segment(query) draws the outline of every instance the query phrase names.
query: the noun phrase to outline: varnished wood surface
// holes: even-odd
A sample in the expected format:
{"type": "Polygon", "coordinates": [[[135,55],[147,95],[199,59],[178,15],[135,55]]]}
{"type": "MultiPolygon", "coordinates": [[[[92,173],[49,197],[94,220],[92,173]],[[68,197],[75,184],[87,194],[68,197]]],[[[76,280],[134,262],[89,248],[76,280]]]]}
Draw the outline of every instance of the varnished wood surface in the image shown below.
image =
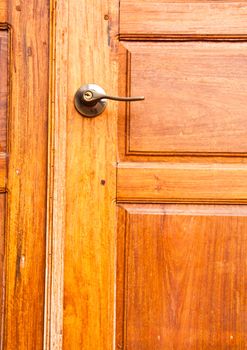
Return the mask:
{"type": "Polygon", "coordinates": [[[121,163],[118,165],[117,188],[117,197],[119,201],[149,201],[166,202],[170,200],[175,201],[205,201],[228,202],[234,201],[247,202],[247,188],[246,184],[247,172],[247,165],[221,164],[187,164],[181,163],[177,164],[165,163],[140,163],[134,162],[132,163],[121,163]]]}
{"type": "MultiPolygon", "coordinates": [[[[124,329],[123,337],[118,336],[118,347],[131,350],[196,349],[245,349],[247,341],[246,258],[247,241],[246,237],[247,227],[247,206],[163,205],[125,205],[120,208],[119,238],[120,250],[125,250],[125,260],[121,253],[118,262],[118,276],[119,288],[124,288],[124,302],[120,297],[120,301],[119,312],[122,308],[122,320],[119,319],[118,329],[124,329]]],[[[123,292],[118,291],[119,297],[123,292]]]]}
{"type": "Polygon", "coordinates": [[[0,22],[4,23],[5,22],[7,21],[7,1],[5,0],[0,0],[0,22]]]}
{"type": "Polygon", "coordinates": [[[8,46],[9,38],[9,34],[7,30],[0,30],[0,70],[1,74],[0,85],[0,154],[6,152],[7,140],[7,124],[8,92],[8,54],[9,44],[8,46]]]}
{"type": "Polygon", "coordinates": [[[119,75],[116,59],[116,40],[118,21],[117,1],[91,1],[63,0],[58,2],[53,1],[51,47],[50,138],[49,145],[48,257],[45,349],[111,350],[115,349],[144,350],[229,348],[243,349],[246,342],[246,302],[245,298],[246,252],[246,207],[238,204],[246,201],[246,158],[239,158],[246,146],[245,133],[246,124],[245,111],[246,41],[246,4],[234,1],[209,3],[198,1],[169,3],[148,1],[128,2],[128,14],[122,10],[127,3],[121,0],[120,39],[159,39],[171,36],[190,39],[229,39],[218,43],[211,42],[125,43],[128,58],[127,65],[119,75]],[[75,92],[83,84],[92,82],[99,84],[110,94],[117,95],[119,83],[121,94],[146,94],[145,109],[139,102],[131,107],[129,129],[125,127],[126,117],[124,104],[119,110],[119,136],[129,132],[130,148],[125,147],[125,135],[121,141],[121,156],[127,150],[124,160],[131,158],[132,162],[116,164],[117,144],[117,103],[110,101],[105,112],[94,119],[83,118],[75,110],[73,102],[75,92]],[[177,205],[122,204],[116,223],[116,190],[119,202],[195,202],[195,204],[177,205]],[[171,116],[168,143],[165,123],[162,118],[168,108],[171,116]],[[165,103],[162,110],[154,92],[157,87],[161,89],[165,103]],[[202,202],[235,203],[226,206],[197,204],[202,202]],[[149,163],[159,151],[161,156],[159,164],[149,163]],[[201,152],[201,159],[190,155],[194,152],[201,152]],[[116,280],[116,257],[118,261],[118,276],[116,280]],[[116,238],[118,242],[117,258],[115,248],[116,238]],[[118,301],[115,310],[115,291],[118,301]],[[156,101],[151,108],[151,97],[156,101]],[[133,135],[138,135],[133,146],[133,135]],[[154,116],[158,107],[160,116],[154,116]],[[185,156],[176,157],[183,151],[185,156]]]}
{"type": "MultiPolygon", "coordinates": [[[[93,1],[63,0],[58,8],[64,4],[65,12],[57,12],[57,20],[61,25],[68,16],[69,20],[67,29],[68,37],[68,52],[62,51],[69,72],[59,69],[63,66],[59,56],[57,69],[61,71],[59,77],[64,83],[64,77],[68,77],[67,85],[63,88],[67,97],[67,104],[62,98],[61,103],[65,103],[67,107],[66,182],[66,226],[64,260],[64,303],[63,350],[78,349],[89,350],[96,349],[113,350],[114,344],[115,306],[114,302],[115,284],[115,263],[116,217],[115,213],[116,183],[116,134],[117,104],[109,103],[105,112],[96,118],[92,119],[83,118],[75,109],[73,104],[74,94],[81,85],[94,82],[103,87],[107,93],[116,95],[118,79],[115,54],[117,41],[113,40],[118,17],[116,12],[118,1],[93,1]]],[[[56,147],[63,147],[64,139],[60,138],[56,147]]],[[[55,175],[59,177],[60,173],[57,168],[55,175]]],[[[58,105],[58,114],[60,100],[57,99],[58,105]]]]}
{"type": "Polygon", "coordinates": [[[247,34],[247,29],[245,24],[247,19],[247,3],[243,1],[178,1],[174,2],[164,0],[160,1],[154,0],[141,0],[135,1],[125,0],[121,0],[120,5],[120,33],[122,37],[136,36],[140,35],[149,36],[150,34],[158,36],[164,34],[210,34],[214,35],[221,34],[247,34]]]}
{"type": "Polygon", "coordinates": [[[48,95],[48,79],[49,75],[48,56],[49,32],[48,34],[49,6],[48,1],[44,0],[37,1],[33,0],[26,1],[8,0],[8,21],[12,29],[12,60],[10,68],[12,88],[10,93],[9,136],[9,165],[7,189],[8,193],[8,202],[6,240],[6,309],[4,349],[12,350],[41,350],[43,346],[44,300],[45,270],[46,214],[46,199],[47,147],[48,95]]]}
{"type": "Polygon", "coordinates": [[[4,323],[4,319],[5,299],[5,232],[6,210],[6,195],[4,194],[0,194],[0,348],[3,349],[3,345],[4,323]]]}
{"type": "Polygon", "coordinates": [[[125,42],[124,47],[129,51],[128,60],[129,90],[133,96],[145,95],[145,101],[132,103],[128,113],[121,112],[120,117],[126,120],[126,133],[122,136],[126,137],[126,153],[131,154],[160,154],[220,154],[247,153],[247,140],[246,136],[247,120],[247,112],[245,106],[247,98],[247,83],[245,78],[247,74],[247,44],[243,42],[207,42],[165,43],[149,42],[145,43],[125,42]]]}
{"type": "Polygon", "coordinates": [[[6,170],[7,166],[7,124],[8,102],[8,72],[9,50],[9,34],[7,29],[0,30],[0,89],[0,191],[5,191],[7,172],[6,170]]]}
{"type": "Polygon", "coordinates": [[[62,1],[56,2],[51,0],[50,5],[50,79],[49,120],[48,147],[49,147],[48,158],[47,209],[47,230],[46,253],[46,282],[45,305],[44,330],[44,350],[54,350],[62,349],[63,337],[63,303],[64,281],[64,249],[65,227],[66,205],[66,154],[67,92],[68,66],[67,61],[68,39],[67,26],[68,28],[68,1],[62,1]]]}
{"type": "Polygon", "coordinates": [[[7,158],[6,153],[2,153],[1,155],[0,153],[0,192],[4,192],[6,191],[7,175],[7,158]]]}

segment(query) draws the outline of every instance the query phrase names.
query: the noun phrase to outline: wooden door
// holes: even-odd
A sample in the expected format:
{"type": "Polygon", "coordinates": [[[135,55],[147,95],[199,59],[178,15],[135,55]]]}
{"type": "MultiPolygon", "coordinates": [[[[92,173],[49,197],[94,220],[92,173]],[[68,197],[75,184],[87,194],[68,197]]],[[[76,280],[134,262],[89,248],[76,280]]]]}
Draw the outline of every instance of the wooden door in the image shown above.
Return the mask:
{"type": "Polygon", "coordinates": [[[46,346],[54,349],[124,349],[128,350],[201,349],[245,349],[247,345],[246,253],[247,249],[247,137],[247,114],[246,110],[247,90],[247,6],[245,1],[159,1],[153,0],[89,1],[67,0],[58,2],[53,12],[52,98],[55,102],[52,108],[51,158],[50,177],[55,183],[50,188],[52,214],[49,227],[49,247],[52,258],[49,269],[47,308],[46,346]],[[145,95],[145,101],[128,104],[109,102],[106,111],[100,116],[90,119],[81,116],[74,107],[74,94],[78,88],[87,83],[96,83],[113,95],[145,95]]]}

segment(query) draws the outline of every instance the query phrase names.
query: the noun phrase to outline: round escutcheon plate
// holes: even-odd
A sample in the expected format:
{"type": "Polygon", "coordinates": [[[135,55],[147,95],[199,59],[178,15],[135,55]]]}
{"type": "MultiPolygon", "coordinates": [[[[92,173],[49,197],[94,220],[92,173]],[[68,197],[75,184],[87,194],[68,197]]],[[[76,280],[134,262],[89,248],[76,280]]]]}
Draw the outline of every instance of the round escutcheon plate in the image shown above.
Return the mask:
{"type": "Polygon", "coordinates": [[[106,95],[104,89],[99,86],[95,84],[87,84],[82,86],[77,90],[77,91],[75,95],[74,102],[76,108],[79,113],[83,116],[88,118],[92,118],[97,116],[101,114],[105,109],[107,105],[107,103],[106,99],[102,99],[96,102],[95,105],[89,105],[85,104],[83,98],[83,94],[85,91],[92,90],[96,91],[98,93],[106,95]]]}

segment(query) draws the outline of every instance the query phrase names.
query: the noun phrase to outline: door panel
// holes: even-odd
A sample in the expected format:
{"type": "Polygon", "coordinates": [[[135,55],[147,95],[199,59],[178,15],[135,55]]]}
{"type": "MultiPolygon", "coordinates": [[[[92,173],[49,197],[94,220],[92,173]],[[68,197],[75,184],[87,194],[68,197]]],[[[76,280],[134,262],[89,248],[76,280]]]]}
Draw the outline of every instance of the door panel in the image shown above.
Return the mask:
{"type": "Polygon", "coordinates": [[[247,96],[247,44],[243,42],[155,42],[124,42],[123,44],[127,51],[128,88],[132,95],[137,96],[142,95],[146,96],[146,100],[140,103],[132,103],[127,111],[127,154],[156,154],[160,155],[169,154],[218,154],[243,153],[247,151],[247,140],[246,136],[247,120],[247,115],[245,107],[247,96]]]}
{"type": "Polygon", "coordinates": [[[123,275],[125,300],[123,313],[126,322],[118,325],[124,329],[124,343],[126,349],[206,349],[245,348],[247,341],[247,322],[246,277],[247,269],[246,260],[247,238],[247,206],[199,205],[136,205],[124,205],[119,208],[119,242],[122,238],[119,250],[124,250],[125,259],[119,261],[119,274],[123,275]]]}
{"type": "Polygon", "coordinates": [[[153,36],[161,36],[167,34],[194,34],[232,35],[247,34],[247,29],[245,25],[247,18],[247,7],[246,2],[234,0],[235,1],[202,1],[198,0],[194,1],[188,1],[178,0],[180,1],[164,0],[160,1],[154,0],[139,0],[134,2],[129,0],[121,0],[120,4],[120,35],[130,38],[136,35],[144,36],[148,35],[153,36]]]}

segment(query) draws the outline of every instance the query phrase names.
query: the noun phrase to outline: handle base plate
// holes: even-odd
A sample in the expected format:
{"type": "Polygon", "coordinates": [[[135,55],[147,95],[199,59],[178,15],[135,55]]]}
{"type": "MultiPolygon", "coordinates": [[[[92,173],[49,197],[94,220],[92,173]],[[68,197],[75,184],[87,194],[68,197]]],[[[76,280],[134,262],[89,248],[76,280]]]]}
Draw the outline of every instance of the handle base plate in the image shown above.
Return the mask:
{"type": "Polygon", "coordinates": [[[88,84],[80,87],[75,94],[74,103],[77,110],[82,116],[89,118],[93,118],[103,113],[107,105],[107,103],[106,99],[102,99],[98,101],[95,105],[91,106],[87,105],[83,102],[83,94],[84,92],[89,90],[93,90],[100,94],[106,94],[103,88],[95,84],[88,84]]]}

